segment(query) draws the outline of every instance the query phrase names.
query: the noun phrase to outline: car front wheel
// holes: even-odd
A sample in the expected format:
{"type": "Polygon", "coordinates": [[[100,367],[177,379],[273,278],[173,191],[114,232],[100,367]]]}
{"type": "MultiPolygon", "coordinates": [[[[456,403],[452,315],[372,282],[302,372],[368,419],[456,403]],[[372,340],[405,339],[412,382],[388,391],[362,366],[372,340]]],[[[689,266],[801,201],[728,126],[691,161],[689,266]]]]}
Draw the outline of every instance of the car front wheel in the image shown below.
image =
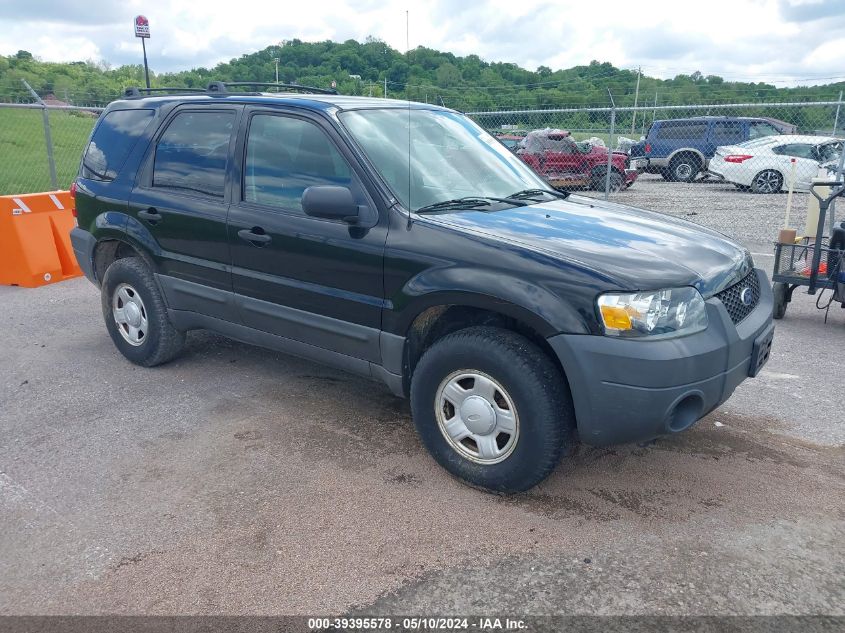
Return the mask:
{"type": "Polygon", "coordinates": [[[565,378],[544,352],[526,338],[511,331],[492,327],[474,327],[445,336],[429,348],[420,360],[413,374],[411,386],[411,404],[415,426],[423,443],[438,463],[454,476],[474,486],[500,493],[512,493],[527,490],[546,478],[573,443],[574,415],[565,378]]]}

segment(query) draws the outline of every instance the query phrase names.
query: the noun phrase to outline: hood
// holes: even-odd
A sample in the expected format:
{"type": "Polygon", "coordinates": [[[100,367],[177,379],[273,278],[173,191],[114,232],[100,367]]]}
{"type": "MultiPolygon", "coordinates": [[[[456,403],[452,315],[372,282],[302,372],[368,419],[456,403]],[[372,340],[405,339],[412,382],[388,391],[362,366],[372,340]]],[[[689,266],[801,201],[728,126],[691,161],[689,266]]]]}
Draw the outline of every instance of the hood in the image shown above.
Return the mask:
{"type": "Polygon", "coordinates": [[[747,250],[719,233],[671,216],[578,196],[566,199],[497,211],[464,211],[434,216],[425,216],[425,220],[447,225],[465,232],[517,245],[550,255],[604,276],[607,280],[626,290],[652,290],[670,287],[695,286],[706,299],[742,279],[754,266],[747,250]]]}

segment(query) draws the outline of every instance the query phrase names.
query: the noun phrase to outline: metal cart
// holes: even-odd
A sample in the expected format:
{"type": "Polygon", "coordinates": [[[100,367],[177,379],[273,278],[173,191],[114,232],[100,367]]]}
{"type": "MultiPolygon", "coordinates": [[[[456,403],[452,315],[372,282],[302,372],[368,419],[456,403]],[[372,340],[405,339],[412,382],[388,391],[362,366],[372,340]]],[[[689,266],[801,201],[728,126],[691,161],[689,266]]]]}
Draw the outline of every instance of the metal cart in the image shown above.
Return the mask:
{"type": "MultiPolygon", "coordinates": [[[[808,286],[808,294],[813,295],[819,289],[827,289],[834,290],[838,277],[845,269],[845,262],[841,262],[845,251],[845,246],[831,245],[829,239],[824,236],[825,219],[831,203],[845,192],[845,183],[841,179],[840,172],[840,180],[835,182],[815,183],[811,186],[811,192],[819,201],[819,218],[815,239],[807,237],[800,242],[791,244],[775,243],[774,266],[772,278],[774,299],[773,318],[782,319],[796,287],[808,286]],[[817,187],[830,187],[829,195],[824,199],[815,191],[817,187]]],[[[845,300],[841,303],[845,308],[845,300]]]]}

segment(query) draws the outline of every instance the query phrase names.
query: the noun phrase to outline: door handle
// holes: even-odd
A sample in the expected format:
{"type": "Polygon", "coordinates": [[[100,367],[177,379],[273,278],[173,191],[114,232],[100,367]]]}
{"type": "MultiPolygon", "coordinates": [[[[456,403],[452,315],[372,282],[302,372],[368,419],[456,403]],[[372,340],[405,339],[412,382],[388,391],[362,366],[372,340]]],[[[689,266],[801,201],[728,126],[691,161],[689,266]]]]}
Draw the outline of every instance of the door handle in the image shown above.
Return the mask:
{"type": "Polygon", "coordinates": [[[142,219],[147,221],[150,225],[155,225],[163,219],[163,217],[156,209],[151,207],[146,210],[142,210],[138,211],[137,216],[142,219]]]}
{"type": "Polygon", "coordinates": [[[267,235],[261,227],[254,227],[251,229],[243,229],[238,231],[238,236],[242,239],[256,246],[264,246],[272,240],[271,236],[267,235]]]}

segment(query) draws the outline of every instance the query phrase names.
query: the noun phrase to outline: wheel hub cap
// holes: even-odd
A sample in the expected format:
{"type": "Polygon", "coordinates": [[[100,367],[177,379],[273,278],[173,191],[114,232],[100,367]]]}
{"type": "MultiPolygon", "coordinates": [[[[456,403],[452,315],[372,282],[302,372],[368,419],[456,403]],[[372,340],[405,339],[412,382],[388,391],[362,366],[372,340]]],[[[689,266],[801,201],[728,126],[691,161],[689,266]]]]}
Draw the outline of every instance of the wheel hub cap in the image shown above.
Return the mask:
{"type": "Polygon", "coordinates": [[[132,327],[139,327],[142,321],[140,308],[134,303],[127,303],[124,308],[127,324],[132,327]]]}
{"type": "Polygon", "coordinates": [[[460,408],[460,415],[466,426],[473,434],[484,435],[490,434],[496,426],[496,414],[492,406],[483,398],[479,396],[468,396],[460,408]]]}
{"type": "Polygon", "coordinates": [[[512,399],[502,384],[492,377],[478,370],[466,369],[453,372],[442,381],[435,395],[435,411],[439,428],[448,444],[464,458],[480,464],[495,464],[507,459],[516,447],[519,436],[519,417],[512,399]]]}

